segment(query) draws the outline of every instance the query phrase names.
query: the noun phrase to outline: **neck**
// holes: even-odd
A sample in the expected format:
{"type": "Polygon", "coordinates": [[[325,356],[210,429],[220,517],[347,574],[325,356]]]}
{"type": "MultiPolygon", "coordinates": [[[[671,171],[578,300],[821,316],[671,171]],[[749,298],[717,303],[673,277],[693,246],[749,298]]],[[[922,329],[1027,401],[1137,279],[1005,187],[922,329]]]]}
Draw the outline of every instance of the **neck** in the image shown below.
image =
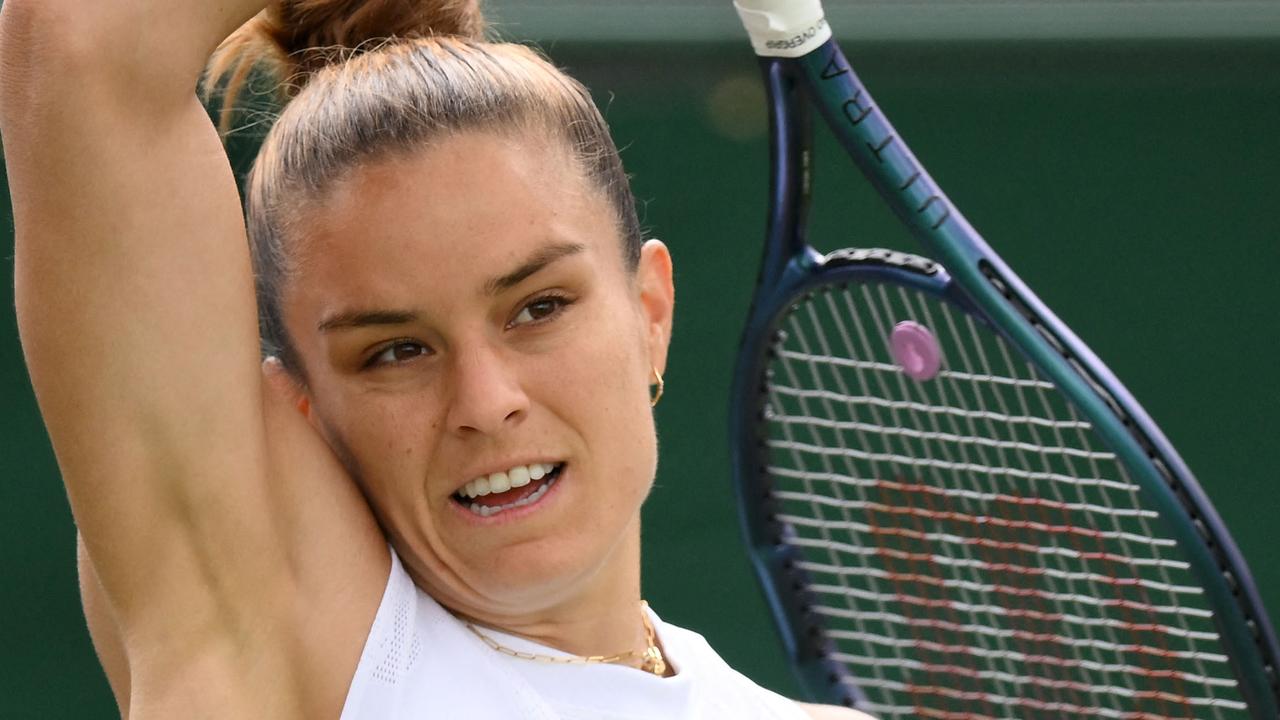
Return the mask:
{"type": "Polygon", "coordinates": [[[585,656],[617,654],[633,650],[644,650],[648,644],[641,613],[640,572],[640,544],[639,521],[638,516],[613,552],[613,556],[575,593],[543,608],[526,614],[497,616],[482,614],[467,617],[482,629],[490,628],[525,638],[571,654],[585,656]]]}

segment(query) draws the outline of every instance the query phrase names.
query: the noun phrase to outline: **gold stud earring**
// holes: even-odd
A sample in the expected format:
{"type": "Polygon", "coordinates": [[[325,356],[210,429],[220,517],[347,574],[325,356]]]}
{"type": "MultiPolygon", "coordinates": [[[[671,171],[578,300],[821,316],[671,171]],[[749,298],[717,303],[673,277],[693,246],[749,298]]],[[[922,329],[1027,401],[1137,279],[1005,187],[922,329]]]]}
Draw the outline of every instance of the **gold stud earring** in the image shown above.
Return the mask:
{"type": "Polygon", "coordinates": [[[664,391],[664,381],[662,375],[655,366],[652,368],[653,374],[656,380],[656,390],[651,398],[651,407],[656,407],[662,396],[664,391]]]}

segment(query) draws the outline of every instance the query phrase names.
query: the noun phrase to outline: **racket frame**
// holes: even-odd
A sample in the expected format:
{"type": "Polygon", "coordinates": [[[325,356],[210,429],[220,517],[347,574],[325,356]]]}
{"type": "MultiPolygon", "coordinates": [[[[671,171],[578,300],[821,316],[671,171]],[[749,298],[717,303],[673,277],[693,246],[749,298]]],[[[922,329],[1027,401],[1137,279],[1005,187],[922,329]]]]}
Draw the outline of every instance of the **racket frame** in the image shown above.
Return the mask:
{"type": "Polygon", "coordinates": [[[804,571],[796,568],[797,551],[785,543],[783,525],[770,519],[767,456],[760,430],[767,366],[777,324],[788,309],[820,286],[880,279],[916,287],[953,302],[1012,344],[1067,396],[1129,471],[1165,520],[1207,594],[1242,695],[1256,718],[1280,717],[1280,685],[1275,634],[1245,562],[1213,506],[1169,441],[1113,374],[1010,270],[944,195],[877,106],[832,38],[801,58],[761,57],[760,62],[770,101],[770,206],[765,250],[735,372],[731,402],[731,440],[740,518],[754,567],[799,680],[813,698],[859,707],[865,698],[841,678],[844,667],[830,658],[832,647],[823,634],[822,620],[809,610],[804,571]],[[894,267],[895,263],[845,263],[817,252],[806,240],[813,123],[810,101],[860,169],[902,221],[941,265],[932,276],[894,267]]]}

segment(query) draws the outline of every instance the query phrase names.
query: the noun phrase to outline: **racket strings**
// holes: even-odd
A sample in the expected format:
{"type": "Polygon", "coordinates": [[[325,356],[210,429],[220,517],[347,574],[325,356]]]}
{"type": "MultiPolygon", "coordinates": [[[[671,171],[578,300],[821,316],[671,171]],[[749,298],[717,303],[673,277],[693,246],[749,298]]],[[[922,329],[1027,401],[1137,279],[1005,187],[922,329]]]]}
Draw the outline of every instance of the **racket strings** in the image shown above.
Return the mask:
{"type": "Polygon", "coordinates": [[[1238,717],[1245,711],[1201,592],[1177,550],[1115,457],[1093,439],[1089,424],[995,334],[937,299],[906,289],[864,285],[821,292],[794,308],[772,353],[766,400],[768,460],[776,512],[785,540],[798,549],[814,612],[822,618],[836,661],[843,662],[871,701],[867,709],[883,717],[1030,718],[1087,715],[1120,718],[1238,717]],[[913,381],[897,366],[887,341],[896,324],[908,319],[930,329],[941,345],[944,368],[931,380],[913,381]]]}
{"type": "MultiPolygon", "coordinates": [[[[1055,483],[1049,486],[1051,500],[1028,499],[1021,505],[1036,508],[1040,517],[1039,525],[1054,528],[1048,531],[1067,535],[1070,547],[1080,553],[1105,551],[1104,547],[1090,548],[1089,544],[1096,543],[1109,533],[1114,535],[1124,554],[1119,557],[1132,557],[1132,549],[1129,545],[1131,534],[1112,523],[1114,529],[1100,531],[1096,528],[1084,529],[1071,526],[1071,505],[1064,500],[1061,484],[1055,483]]],[[[1091,689],[1097,687],[1090,671],[1108,667],[1105,660],[1087,664],[1079,652],[1080,644],[1074,643],[1069,646],[1075,651],[1072,656],[1082,675],[1080,680],[1065,679],[1059,681],[1059,686],[1069,689],[1072,703],[1081,703],[1080,690],[1090,695],[1087,701],[1090,705],[1098,705],[1099,699],[1091,689]]],[[[1031,452],[1039,452],[1041,457],[1037,459],[1041,465],[1050,466],[1047,448],[1063,450],[1071,447],[1061,432],[1055,432],[1052,443],[1045,442],[1040,428],[1032,427],[1029,432],[1035,442],[1017,444],[1014,448],[1018,465],[1025,467],[1033,464],[1029,457],[1031,452]]],[[[1095,480],[1104,476],[1099,463],[1112,460],[1108,455],[1095,452],[1064,452],[1063,457],[1055,459],[1066,461],[1068,471],[1077,471],[1076,460],[1082,458],[1087,461],[1087,477],[1095,480]]],[[[1144,579],[1138,577],[1136,582],[1129,586],[1139,591],[1137,602],[1120,598],[1116,603],[1123,611],[1123,621],[1131,628],[1140,627],[1134,610],[1140,612],[1150,605],[1150,599],[1143,590],[1144,579]]],[[[1056,416],[1047,392],[1052,386],[1042,382],[1028,384],[1029,388],[1034,391],[1040,415],[1056,416]]],[[[972,344],[979,366],[989,375],[996,376],[982,342],[972,344]]],[[[1084,573],[1085,585],[1092,593],[1098,592],[1100,582],[1104,584],[1111,575],[1095,572],[1084,573]]],[[[1125,578],[1127,574],[1122,566],[1116,568],[1117,555],[1107,554],[1100,556],[1103,571],[1119,572],[1118,577],[1125,578]]],[[[1012,400],[1016,400],[1023,414],[1032,414],[1032,402],[1028,401],[1022,385],[1016,385],[1012,400]]],[[[1065,405],[1069,418],[1078,422],[1073,423],[1078,443],[1075,447],[1088,447],[1088,441],[1072,407],[1065,405]]],[[[1015,366],[1004,344],[996,345],[1007,372],[1012,372],[1015,366]]],[[[964,337],[978,338],[978,330],[972,317],[965,315],[964,337]]],[[[1052,641],[1052,627],[1046,627],[1046,631],[1037,635],[1051,653],[1057,649],[1052,641]]],[[[1054,576],[1049,574],[1043,581],[1051,597],[1059,597],[1054,576]]],[[[1010,412],[1004,394],[996,392],[991,394],[998,407],[1006,413],[1010,412]]],[[[961,337],[961,332],[955,325],[953,313],[947,313],[948,329],[953,336],[961,337]]],[[[964,366],[973,366],[964,343],[957,343],[964,366]]],[[[1047,661],[1055,654],[1047,654],[1042,665],[1045,669],[1062,670],[1064,665],[1047,661]]],[[[1126,689],[1131,693],[1138,692],[1128,674],[1121,674],[1126,689]]],[[[1008,465],[1010,460],[999,447],[997,462],[1008,465]]],[[[1144,518],[1155,514],[1138,511],[1126,514],[1138,518],[1144,518]]],[[[1161,638],[1157,638],[1157,653],[1168,653],[1161,638]]],[[[1049,615],[1039,621],[1047,625],[1060,620],[1049,615]]],[[[992,434],[998,433],[997,427],[988,420],[986,430],[992,434]]],[[[1031,583],[1030,597],[1044,600],[1031,583]]],[[[1000,566],[1002,575],[1009,575],[1007,568],[1015,564],[1007,562],[1000,566]]],[[[1039,573],[1032,572],[1022,575],[1032,581],[1039,573]]],[[[1162,701],[1162,712],[1169,712],[1163,705],[1165,698],[1162,694],[1154,696],[1162,701]]],[[[1142,537],[1153,537],[1144,524],[1142,537]]],[[[1103,507],[1095,504],[1077,503],[1092,508],[1103,507]]],[[[1172,586],[1165,584],[1166,593],[1176,589],[1172,586]]],[[[1010,508],[1010,515],[1017,515],[1017,509],[1010,508]]],[[[1031,564],[1037,571],[1044,568],[1031,564]]],[[[1073,574],[1067,574],[1068,585],[1073,574]]],[[[1132,488],[1126,477],[1124,484],[1132,488]]],[[[1051,429],[1057,431],[1057,426],[1049,425],[1051,429]]],[[[1068,472],[1078,477],[1080,472],[1068,472]]],[[[1003,515],[997,507],[996,515],[1003,515]]],[[[1113,626],[1110,635],[1115,636],[1113,626]]],[[[1172,697],[1181,696],[1181,691],[1172,697]]],[[[1006,525],[1005,530],[1013,530],[1006,525]]],[[[1060,604],[1055,610],[1061,610],[1060,604]]]]}

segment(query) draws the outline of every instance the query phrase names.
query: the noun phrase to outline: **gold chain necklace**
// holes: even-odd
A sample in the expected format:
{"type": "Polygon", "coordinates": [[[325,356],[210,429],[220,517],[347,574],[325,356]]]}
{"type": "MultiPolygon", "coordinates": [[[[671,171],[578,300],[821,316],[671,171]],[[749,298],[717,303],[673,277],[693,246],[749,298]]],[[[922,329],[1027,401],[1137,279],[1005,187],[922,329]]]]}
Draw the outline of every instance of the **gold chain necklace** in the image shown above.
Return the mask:
{"type": "Polygon", "coordinates": [[[504,646],[483,632],[470,621],[463,621],[466,627],[492,649],[507,656],[530,661],[559,664],[612,664],[635,658],[640,659],[640,669],[660,677],[665,676],[667,665],[661,649],[657,646],[656,633],[648,616],[648,604],[641,600],[641,617],[645,632],[647,647],[642,651],[633,650],[612,655],[580,656],[581,655],[557,656],[537,654],[520,651],[504,646]]]}

